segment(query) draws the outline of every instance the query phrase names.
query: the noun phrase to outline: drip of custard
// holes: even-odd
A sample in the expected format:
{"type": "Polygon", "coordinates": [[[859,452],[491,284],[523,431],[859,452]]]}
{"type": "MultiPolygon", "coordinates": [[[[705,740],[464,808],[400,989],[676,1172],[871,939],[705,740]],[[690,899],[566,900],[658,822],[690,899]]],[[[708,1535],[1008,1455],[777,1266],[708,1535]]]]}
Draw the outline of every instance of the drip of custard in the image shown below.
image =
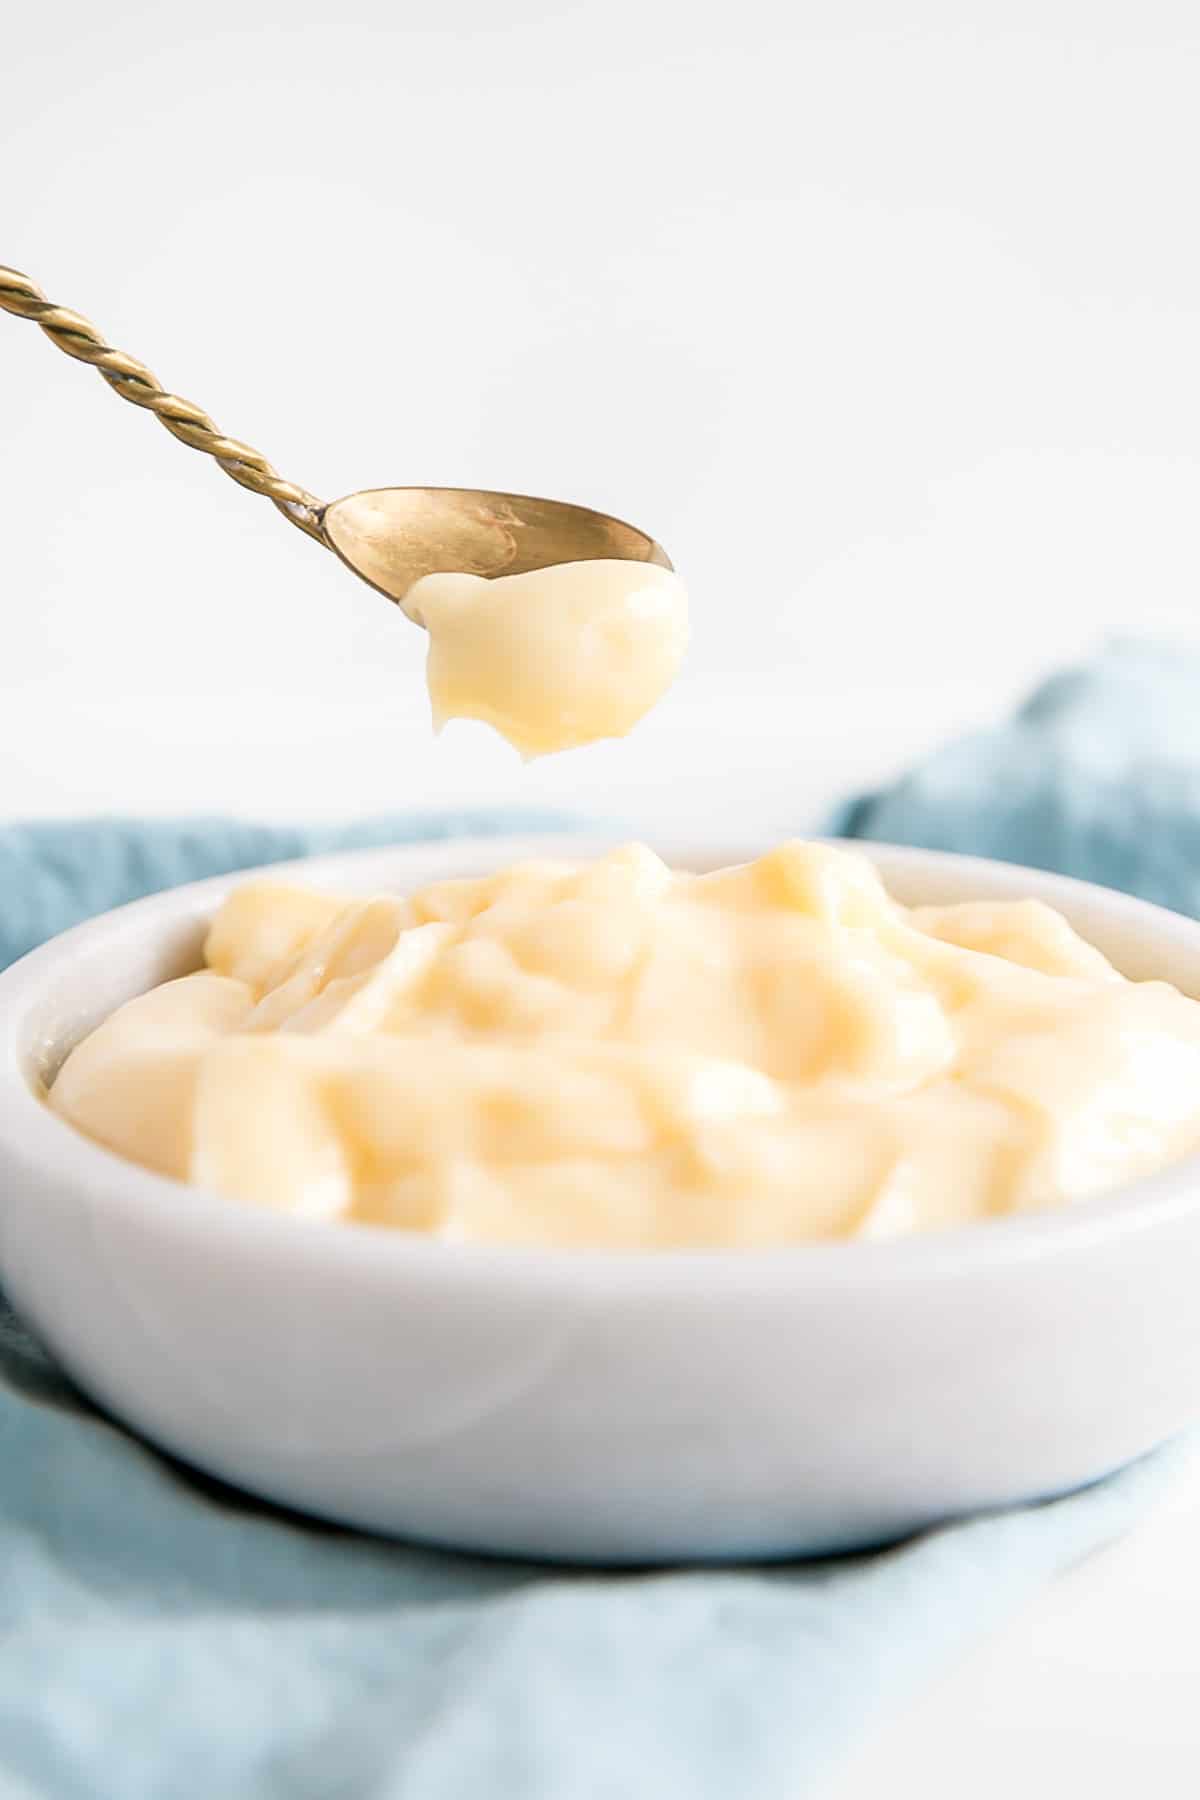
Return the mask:
{"type": "Polygon", "coordinates": [[[688,612],[684,586],[673,572],[649,563],[605,559],[557,565],[522,574],[492,578],[460,573],[434,573],[416,581],[405,596],[404,609],[429,632],[427,680],[436,729],[454,717],[480,720],[494,727],[528,758],[627,734],[662,696],[677,674],[688,643],[688,612]]]}
{"type": "Polygon", "coordinates": [[[678,873],[635,845],[587,863],[532,862],[478,879],[444,882],[405,897],[344,898],[260,879],[232,893],[211,925],[203,969],[127,1002],[68,1056],[48,1097],[52,1109],[103,1145],[160,1173],[297,1217],[366,1222],[447,1239],[629,1248],[772,1245],[808,1240],[889,1237],[1068,1204],[1165,1165],[1200,1145],[1200,1006],[1163,982],[1129,982],[1055,912],[1037,901],[903,908],[889,897],[866,857],[840,848],[790,843],[750,864],[705,875],[678,873]]]}

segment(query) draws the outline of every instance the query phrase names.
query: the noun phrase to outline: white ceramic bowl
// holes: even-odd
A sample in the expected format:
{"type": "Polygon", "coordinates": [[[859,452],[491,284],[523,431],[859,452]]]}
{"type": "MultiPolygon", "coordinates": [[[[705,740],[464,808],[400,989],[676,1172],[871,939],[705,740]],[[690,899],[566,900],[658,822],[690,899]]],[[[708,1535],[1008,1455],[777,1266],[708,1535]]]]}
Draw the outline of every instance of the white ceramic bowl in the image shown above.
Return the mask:
{"type": "MultiPolygon", "coordinates": [[[[197,964],[205,923],[238,876],[172,890],[71,930],[0,976],[0,1273],[11,1300],[84,1389],[147,1436],[196,1466],[264,1496],[355,1525],[478,1549],[567,1559],[629,1561],[808,1553],[888,1540],[951,1514],[1056,1493],[1106,1473],[1200,1416],[1200,1173],[1196,1158],[1116,1195],[1061,1211],[901,1241],[760,1251],[588,1252],[443,1244],[368,1227],[304,1223],[239,1205],[149,1174],[92,1145],[50,1114],[31,1091],[78,1038],[124,999],[197,964]]],[[[941,854],[863,845],[905,902],[1037,895],[1057,906],[1131,976],[1164,976],[1200,996],[1200,925],[1126,897],[1040,873],[941,854]]],[[[290,874],[348,891],[399,889],[536,855],[592,855],[603,839],[488,840],[377,850],[291,866],[290,874]]],[[[748,859],[763,846],[729,844],[669,850],[677,865],[702,868],[748,859]]]]}

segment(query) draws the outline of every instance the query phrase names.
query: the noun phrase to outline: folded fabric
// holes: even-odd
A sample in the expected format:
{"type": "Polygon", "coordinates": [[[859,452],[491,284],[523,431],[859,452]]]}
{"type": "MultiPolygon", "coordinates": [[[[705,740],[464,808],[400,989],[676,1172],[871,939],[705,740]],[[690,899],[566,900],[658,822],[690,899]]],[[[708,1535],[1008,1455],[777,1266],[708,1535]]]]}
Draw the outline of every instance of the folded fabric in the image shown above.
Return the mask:
{"type": "Polygon", "coordinates": [[[839,809],[826,828],[837,834],[966,852],[1069,874],[1121,889],[1189,914],[1200,914],[1200,655],[1187,649],[1119,640],[1088,664],[1056,674],[1039,687],[1011,720],[950,744],[885,791],[852,800],[839,809]]]}
{"type": "MultiPolygon", "coordinates": [[[[17,1800],[258,1800],[797,1800],[874,1715],[1063,1567],[1121,1531],[1162,1489],[1178,1452],[1164,1451],[1073,1497],[953,1524],[886,1551],[807,1564],[602,1574],[456,1556],[335,1530],[251,1501],[161,1456],[84,1401],[0,1304],[0,1792],[17,1800]]],[[[1200,732],[1182,698],[1200,676],[1173,655],[1127,647],[1046,686],[1010,724],[945,751],[892,790],[846,808],[838,823],[852,833],[982,851],[1119,883],[1173,904],[1200,903],[1185,851],[1200,846],[1200,732]]],[[[319,849],[561,821],[468,816],[387,822],[344,831],[272,831],[224,822],[26,826],[0,831],[3,954],[8,958],[81,915],[177,881],[319,849]]]]}

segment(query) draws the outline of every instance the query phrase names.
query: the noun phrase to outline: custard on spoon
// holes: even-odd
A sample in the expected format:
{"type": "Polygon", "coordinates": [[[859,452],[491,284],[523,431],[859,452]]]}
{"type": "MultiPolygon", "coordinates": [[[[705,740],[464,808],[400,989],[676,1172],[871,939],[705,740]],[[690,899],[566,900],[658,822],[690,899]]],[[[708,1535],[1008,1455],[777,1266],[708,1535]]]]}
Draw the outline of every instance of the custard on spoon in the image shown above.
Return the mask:
{"type": "Polygon", "coordinates": [[[29,276],[0,265],[0,309],[34,321],[63,352],[94,366],[119,396],[153,413],[177,439],[209,455],[237,483],[271,499],[282,515],[430,630],[429,682],[436,723],[455,715],[485,719],[530,756],[626,733],[659,698],[677,671],[687,640],[686,600],[665,553],[651,537],[618,519],[567,503],[488,490],[410,487],[365,490],[328,504],[278,474],[260,451],[225,435],[201,408],[167,390],[141,362],[109,345],[88,318],[51,302],[29,276]]]}

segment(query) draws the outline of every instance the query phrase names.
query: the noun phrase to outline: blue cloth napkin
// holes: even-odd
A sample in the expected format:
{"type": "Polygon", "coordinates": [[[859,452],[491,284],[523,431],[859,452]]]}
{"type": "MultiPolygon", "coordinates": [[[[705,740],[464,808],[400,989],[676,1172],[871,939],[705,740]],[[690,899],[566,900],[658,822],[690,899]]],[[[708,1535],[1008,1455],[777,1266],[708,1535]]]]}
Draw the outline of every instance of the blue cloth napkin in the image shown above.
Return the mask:
{"type": "MultiPolygon", "coordinates": [[[[965,1521],[885,1551],[804,1565],[580,1574],[422,1550],[325,1527],[253,1502],[162,1457],[83,1401],[0,1302],[0,1793],[15,1800],[710,1800],[799,1800],[877,1711],[1018,1605],[1048,1577],[1122,1531],[1162,1490],[1177,1452],[1161,1452],[1070,1498],[965,1521]]],[[[1200,907],[1200,668],[1172,654],[1125,646],[1045,686],[1013,721],[944,751],[892,790],[846,807],[838,822],[849,833],[986,852],[1095,877],[1186,908],[1200,907]]],[[[0,831],[0,960],[88,913],[173,882],[318,849],[513,826],[513,817],[377,823],[336,833],[268,830],[227,823],[25,825],[0,831]]]]}
{"type": "Polygon", "coordinates": [[[1125,890],[1187,914],[1200,915],[1200,657],[1195,652],[1146,642],[1115,641],[1092,662],[1054,675],[1036,690],[1012,720],[950,744],[886,791],[854,800],[840,808],[827,829],[848,836],[972,853],[1073,875],[1125,890]]]}

